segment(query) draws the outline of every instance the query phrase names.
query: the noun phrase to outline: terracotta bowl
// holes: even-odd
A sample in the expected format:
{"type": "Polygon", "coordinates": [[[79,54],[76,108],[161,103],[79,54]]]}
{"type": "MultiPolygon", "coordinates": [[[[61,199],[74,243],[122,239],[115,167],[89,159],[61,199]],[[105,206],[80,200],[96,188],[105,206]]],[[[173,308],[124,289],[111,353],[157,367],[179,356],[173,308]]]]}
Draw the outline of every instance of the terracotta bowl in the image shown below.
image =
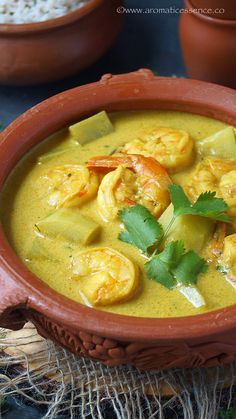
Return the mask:
{"type": "MultiPolygon", "coordinates": [[[[187,11],[192,13],[182,13],[180,17],[179,29],[180,41],[184,60],[188,76],[192,78],[225,85],[236,89],[236,0],[227,0],[224,5],[226,14],[213,14],[207,15],[193,8],[195,3],[200,6],[202,0],[184,0],[184,4],[187,11]],[[230,14],[231,19],[228,18],[230,14]]],[[[215,7],[219,6],[219,0],[207,0],[214,10],[212,2],[216,2],[215,7]]]]}
{"type": "MultiPolygon", "coordinates": [[[[1,226],[0,231],[0,326],[19,330],[27,320],[32,320],[41,335],[51,339],[79,356],[89,356],[110,366],[128,363],[142,369],[156,369],[180,367],[211,366],[236,360],[236,305],[205,314],[179,318],[142,318],[117,315],[98,311],[69,300],[51,289],[27,269],[14,252],[8,242],[1,226]]],[[[199,81],[174,78],[157,78],[148,70],[139,70],[138,72],[116,76],[106,75],[98,82],[73,89],[48,99],[25,113],[8,127],[0,136],[0,190],[10,172],[21,157],[34,146],[50,135],[76,121],[100,110],[115,111],[151,109],[184,111],[209,116],[236,125],[236,92],[227,88],[199,81]]]]}
{"type": "Polygon", "coordinates": [[[235,0],[191,0],[193,8],[195,8],[202,9],[199,12],[215,18],[224,19],[236,19],[236,4],[235,0]]]}
{"type": "Polygon", "coordinates": [[[116,12],[116,8],[123,2],[120,0],[90,0],[85,6],[61,17],[43,22],[28,24],[0,24],[0,84],[23,85],[30,85],[54,81],[70,76],[85,68],[97,60],[110,47],[119,31],[121,24],[121,15],[116,12]]]}

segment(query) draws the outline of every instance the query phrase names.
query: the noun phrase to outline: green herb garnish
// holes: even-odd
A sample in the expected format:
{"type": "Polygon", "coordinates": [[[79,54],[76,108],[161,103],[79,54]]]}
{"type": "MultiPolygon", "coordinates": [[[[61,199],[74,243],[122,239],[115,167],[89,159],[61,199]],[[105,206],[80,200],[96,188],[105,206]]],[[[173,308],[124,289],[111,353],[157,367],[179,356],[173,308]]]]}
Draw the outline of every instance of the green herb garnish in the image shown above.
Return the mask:
{"type": "Polygon", "coordinates": [[[151,258],[151,260],[145,264],[145,269],[149,278],[161,284],[170,289],[179,285],[187,286],[191,284],[196,284],[198,275],[206,271],[207,269],[207,265],[204,259],[200,258],[194,251],[185,252],[183,241],[175,241],[168,244],[165,248],[163,252],[151,258]]]}
{"type": "Polygon", "coordinates": [[[193,215],[205,217],[220,221],[229,222],[231,221],[225,211],[228,207],[224,200],[215,197],[215,192],[208,192],[201,194],[194,204],[191,203],[185,194],[181,186],[174,184],[169,186],[170,197],[174,208],[173,216],[168,226],[164,232],[162,226],[158,222],[144,206],[140,205],[135,205],[121,210],[118,214],[126,229],[126,231],[120,232],[119,239],[130,244],[134,245],[147,254],[149,249],[154,246],[158,247],[165,237],[178,216],[185,215],[193,215]]]}
{"type": "Polygon", "coordinates": [[[141,205],[136,205],[126,208],[122,209],[118,214],[126,229],[126,231],[122,231],[119,235],[119,239],[124,242],[131,244],[142,250],[143,253],[147,254],[149,249],[154,246],[158,246],[163,236],[163,231],[162,227],[145,207],[141,205]]]}
{"type": "Polygon", "coordinates": [[[172,184],[169,187],[170,197],[173,204],[174,210],[173,217],[165,233],[167,233],[177,217],[181,215],[195,215],[204,217],[224,222],[231,222],[230,218],[225,212],[228,207],[224,200],[220,198],[215,197],[215,192],[206,192],[201,194],[198,198],[194,204],[191,203],[180,185],[172,184]]]}
{"type": "Polygon", "coordinates": [[[195,215],[205,217],[219,221],[230,222],[230,219],[226,213],[227,205],[222,199],[215,197],[215,192],[207,192],[200,195],[194,204],[191,203],[181,187],[181,186],[173,184],[169,186],[170,197],[174,208],[173,216],[165,232],[161,225],[151,214],[148,209],[141,205],[135,205],[121,210],[118,214],[126,229],[119,234],[119,239],[135,246],[142,251],[145,255],[149,256],[149,260],[145,265],[145,269],[149,278],[158,282],[170,289],[177,286],[182,287],[188,287],[196,284],[198,275],[206,271],[207,267],[207,263],[192,250],[186,252],[182,241],[174,241],[168,244],[162,252],[157,254],[166,235],[178,216],[183,215],[195,215]]]}

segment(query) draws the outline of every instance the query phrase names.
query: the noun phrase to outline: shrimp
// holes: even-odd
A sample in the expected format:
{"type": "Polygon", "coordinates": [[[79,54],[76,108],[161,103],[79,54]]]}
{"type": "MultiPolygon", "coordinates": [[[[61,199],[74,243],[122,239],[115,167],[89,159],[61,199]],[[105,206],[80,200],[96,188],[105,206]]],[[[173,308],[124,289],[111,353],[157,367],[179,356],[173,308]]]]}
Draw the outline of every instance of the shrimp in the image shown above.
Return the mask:
{"type": "Polygon", "coordinates": [[[147,132],[139,138],[125,144],[125,145],[121,150],[122,153],[131,154],[140,154],[149,157],[155,158],[162,166],[171,171],[174,172],[180,171],[193,163],[195,154],[194,149],[194,142],[187,132],[170,128],[160,127],[147,132]]]}
{"type": "Polygon", "coordinates": [[[228,212],[229,216],[236,216],[236,159],[227,160],[211,157],[207,157],[198,164],[185,188],[185,191],[189,197],[189,198],[194,200],[202,193],[208,191],[215,191],[218,198],[223,198],[229,207],[228,212]]]}
{"type": "Polygon", "coordinates": [[[213,263],[218,266],[220,271],[224,274],[225,279],[236,289],[236,233],[226,236],[227,228],[226,223],[217,223],[216,229],[213,237],[206,249],[204,256],[207,260],[208,263],[213,263]]]}
{"type": "Polygon", "coordinates": [[[208,263],[216,262],[217,264],[219,261],[220,255],[222,254],[223,250],[225,237],[226,235],[227,227],[226,223],[221,222],[217,222],[216,224],[214,233],[212,238],[209,242],[205,250],[205,252],[204,256],[207,260],[208,263]]]}
{"type": "MultiPolygon", "coordinates": [[[[229,207],[229,214],[236,217],[236,170],[233,170],[223,175],[219,183],[219,190],[222,197],[229,207]]],[[[236,167],[236,162],[235,165],[236,167]]]]}
{"type": "Polygon", "coordinates": [[[134,295],[139,283],[139,269],[132,261],[116,250],[106,247],[96,247],[98,248],[87,249],[77,254],[74,258],[72,264],[73,278],[79,281],[79,286],[81,297],[92,305],[99,306],[104,306],[132,298],[134,295]]]}
{"type": "MultiPolygon", "coordinates": [[[[233,234],[228,236],[227,236],[224,241],[224,245],[223,252],[221,258],[221,262],[226,269],[229,270],[236,275],[236,233],[233,234]]],[[[236,276],[235,279],[236,281],[236,276]]]]}
{"type": "Polygon", "coordinates": [[[223,267],[226,274],[225,277],[228,282],[236,289],[236,233],[233,234],[228,236],[227,236],[224,241],[224,245],[223,252],[221,256],[220,262],[223,267]]]}
{"type": "Polygon", "coordinates": [[[113,170],[105,175],[99,187],[97,200],[100,213],[105,221],[110,221],[115,219],[119,210],[124,207],[138,203],[147,207],[154,217],[158,217],[163,212],[170,202],[170,198],[168,190],[168,185],[172,182],[167,172],[155,159],[149,158],[139,155],[129,155],[125,156],[100,156],[90,159],[87,165],[91,169],[100,171],[113,170]]]}
{"type": "Polygon", "coordinates": [[[48,204],[57,208],[68,207],[81,206],[95,196],[98,190],[99,184],[99,180],[98,175],[84,166],[80,165],[63,165],[65,166],[60,166],[53,169],[47,173],[46,178],[50,184],[50,194],[48,204]]]}

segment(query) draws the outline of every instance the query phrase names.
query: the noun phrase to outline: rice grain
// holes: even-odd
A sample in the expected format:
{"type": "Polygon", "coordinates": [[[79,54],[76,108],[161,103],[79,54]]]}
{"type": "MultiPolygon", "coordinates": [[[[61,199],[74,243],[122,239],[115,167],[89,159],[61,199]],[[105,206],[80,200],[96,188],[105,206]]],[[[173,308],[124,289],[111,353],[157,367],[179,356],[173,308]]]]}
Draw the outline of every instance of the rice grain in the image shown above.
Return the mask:
{"type": "Polygon", "coordinates": [[[51,19],[57,18],[85,5],[89,0],[0,0],[0,24],[20,24],[45,21],[51,19]]]}

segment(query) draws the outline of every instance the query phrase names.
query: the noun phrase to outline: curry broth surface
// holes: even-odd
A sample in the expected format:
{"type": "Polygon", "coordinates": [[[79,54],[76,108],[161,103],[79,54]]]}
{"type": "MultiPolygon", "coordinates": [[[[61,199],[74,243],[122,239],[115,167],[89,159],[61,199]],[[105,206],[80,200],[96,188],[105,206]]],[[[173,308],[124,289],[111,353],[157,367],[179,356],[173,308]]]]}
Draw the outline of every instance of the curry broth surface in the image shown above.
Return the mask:
{"type": "MultiPolygon", "coordinates": [[[[37,222],[53,211],[47,202],[47,195],[46,184],[41,177],[50,169],[61,164],[83,164],[92,156],[110,154],[118,147],[129,141],[146,129],[163,126],[186,130],[195,141],[208,136],[225,127],[224,123],[206,117],[184,113],[165,111],[143,111],[139,112],[116,113],[109,116],[115,128],[113,133],[82,146],[78,145],[75,149],[41,164],[37,164],[37,157],[47,152],[70,147],[73,141],[71,134],[66,130],[56,134],[37,147],[20,161],[9,177],[1,195],[0,208],[2,221],[9,241],[23,262],[27,264],[28,268],[51,287],[60,293],[78,302],[82,302],[78,287],[78,281],[71,279],[71,260],[74,254],[84,247],[59,240],[47,240],[47,244],[52,260],[38,259],[28,261],[28,255],[35,237],[34,226],[37,222]]],[[[140,288],[136,296],[129,301],[100,308],[101,310],[128,315],[150,317],[166,317],[192,315],[205,312],[236,303],[236,291],[212,266],[206,274],[199,275],[198,287],[204,296],[207,306],[203,308],[196,309],[176,290],[170,290],[142,275],[140,288]]],[[[112,247],[135,261],[141,269],[146,260],[136,248],[117,239],[120,228],[119,221],[109,223],[103,222],[97,211],[96,199],[80,208],[81,213],[90,216],[102,226],[102,232],[98,241],[86,247],[103,246],[112,247]]],[[[188,175],[192,168],[173,176],[174,181],[183,185],[188,179],[188,175]]]]}

